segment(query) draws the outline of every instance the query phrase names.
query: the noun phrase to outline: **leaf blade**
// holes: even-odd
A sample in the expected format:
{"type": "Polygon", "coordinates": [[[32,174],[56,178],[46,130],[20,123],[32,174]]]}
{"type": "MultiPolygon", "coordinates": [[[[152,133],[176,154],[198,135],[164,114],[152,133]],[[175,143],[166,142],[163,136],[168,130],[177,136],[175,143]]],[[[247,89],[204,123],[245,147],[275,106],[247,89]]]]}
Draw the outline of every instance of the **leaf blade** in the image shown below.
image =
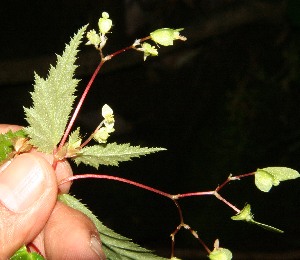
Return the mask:
{"type": "Polygon", "coordinates": [[[74,94],[79,81],[73,78],[74,72],[77,66],[74,64],[76,60],[76,56],[78,52],[78,47],[80,43],[87,26],[83,26],[66,46],[62,56],[57,55],[57,62],[56,67],[50,66],[48,76],[45,80],[35,73],[35,81],[34,90],[31,94],[33,102],[33,107],[28,108],[24,108],[26,120],[29,124],[25,129],[31,139],[31,144],[37,147],[41,151],[47,153],[51,153],[60,140],[64,132],[75,98],[74,94]]]}
{"type": "Polygon", "coordinates": [[[104,252],[108,260],[161,260],[165,260],[167,259],[155,255],[150,251],[134,243],[129,239],[123,236],[116,233],[112,230],[102,224],[97,218],[87,207],[74,197],[68,194],[62,194],[58,196],[58,200],[75,209],[80,211],[91,219],[95,225],[97,229],[100,234],[102,245],[104,252]]]}
{"type": "Polygon", "coordinates": [[[83,163],[97,168],[101,165],[105,165],[118,166],[119,162],[129,161],[131,158],[138,157],[148,154],[160,151],[165,150],[164,148],[152,148],[136,146],[130,146],[130,144],[124,144],[110,143],[106,145],[100,145],[88,146],[83,148],[80,153],[74,160],[77,165],[83,163]]]}
{"type": "Polygon", "coordinates": [[[273,186],[277,186],[279,185],[281,181],[283,181],[295,179],[300,177],[300,176],[299,172],[293,169],[286,167],[267,167],[262,169],[258,169],[255,173],[255,184],[258,189],[264,192],[269,192],[270,190],[273,186]]]}

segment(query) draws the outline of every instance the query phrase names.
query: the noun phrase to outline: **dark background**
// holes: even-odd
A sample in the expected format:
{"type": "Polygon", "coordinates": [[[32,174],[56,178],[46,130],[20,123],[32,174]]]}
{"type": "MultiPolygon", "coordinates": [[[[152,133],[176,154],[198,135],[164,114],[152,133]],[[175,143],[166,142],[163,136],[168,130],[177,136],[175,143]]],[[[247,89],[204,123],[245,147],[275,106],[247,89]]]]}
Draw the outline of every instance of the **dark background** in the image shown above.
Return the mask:
{"type": "MultiPolygon", "coordinates": [[[[33,89],[33,71],[45,77],[50,64],[55,62],[55,53],[62,53],[65,44],[79,27],[87,23],[96,28],[98,19],[102,11],[108,11],[114,25],[104,52],[107,54],[133,43],[136,38],[147,36],[152,31],[160,27],[185,28],[182,34],[188,37],[187,43],[178,42],[172,47],[159,47],[160,56],[143,61],[141,53],[128,52],[107,63],[97,78],[77,122],[87,134],[96,127],[102,105],[107,103],[114,109],[117,119],[117,132],[109,139],[120,143],[129,142],[134,145],[166,147],[168,151],[121,164],[118,168],[101,167],[98,172],[119,176],[143,183],[173,194],[196,191],[211,190],[224,181],[230,173],[236,175],[251,172],[267,166],[285,166],[300,170],[300,112],[298,107],[300,100],[300,33],[300,1],[185,0],[63,1],[30,1],[6,1],[0,8],[1,47],[0,52],[0,122],[25,125],[23,107],[31,105],[29,92],[33,89]]],[[[235,253],[236,259],[297,259],[299,255],[300,239],[299,180],[283,183],[266,194],[255,189],[253,177],[229,184],[221,194],[239,208],[250,202],[256,220],[284,229],[284,235],[269,232],[258,227],[235,222],[229,219],[235,213],[213,197],[200,197],[188,198],[181,200],[185,220],[212,249],[214,239],[219,238],[222,246],[229,248],[235,253]]],[[[177,212],[172,202],[155,194],[123,184],[104,180],[83,180],[74,183],[71,193],[82,199],[107,226],[141,244],[168,256],[170,251],[170,234],[179,223],[177,212]]],[[[98,54],[90,47],[82,45],[78,63],[80,67],[76,76],[82,79],[78,92],[82,91],[98,62],[98,54]]],[[[204,250],[187,231],[181,231],[176,242],[178,257],[191,259],[204,250]]],[[[74,173],[93,173],[98,171],[87,167],[74,168],[74,173]]]]}

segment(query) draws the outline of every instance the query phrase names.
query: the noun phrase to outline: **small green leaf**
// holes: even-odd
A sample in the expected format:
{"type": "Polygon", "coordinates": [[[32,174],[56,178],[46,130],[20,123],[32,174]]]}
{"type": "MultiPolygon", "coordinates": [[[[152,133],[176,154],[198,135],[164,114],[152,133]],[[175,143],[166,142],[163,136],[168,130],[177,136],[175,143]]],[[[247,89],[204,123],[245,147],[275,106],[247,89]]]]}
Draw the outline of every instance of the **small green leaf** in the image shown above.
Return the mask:
{"type": "Polygon", "coordinates": [[[273,186],[278,186],[280,183],[280,181],[283,181],[295,179],[299,177],[300,177],[300,175],[297,171],[290,168],[284,167],[266,167],[268,168],[258,169],[255,173],[255,184],[257,188],[264,192],[268,192],[272,187],[273,186]]]}
{"type": "Polygon", "coordinates": [[[19,137],[23,138],[27,137],[23,129],[13,132],[11,130],[4,134],[0,134],[0,164],[4,161],[10,158],[10,155],[13,151],[14,150],[13,143],[14,140],[19,137]]]}
{"type": "Polygon", "coordinates": [[[73,78],[74,72],[77,66],[74,64],[76,60],[76,56],[78,52],[78,47],[81,42],[84,32],[87,26],[83,26],[71,40],[69,45],[66,45],[65,51],[63,52],[62,56],[57,55],[57,62],[56,67],[51,66],[46,80],[35,74],[35,83],[34,90],[31,94],[33,102],[33,107],[29,108],[24,108],[26,116],[26,120],[30,125],[24,129],[31,139],[31,144],[37,147],[41,151],[47,153],[51,153],[61,139],[65,129],[73,104],[75,98],[74,93],[79,81],[73,78]]]}
{"type": "Polygon", "coordinates": [[[273,185],[274,177],[267,173],[268,172],[261,171],[257,171],[255,174],[255,184],[258,189],[264,192],[269,192],[273,185]]]}
{"type": "Polygon", "coordinates": [[[270,231],[281,233],[283,233],[285,232],[281,230],[272,226],[262,223],[258,222],[253,219],[253,215],[251,212],[251,207],[249,204],[245,204],[247,205],[236,215],[231,217],[232,220],[243,221],[245,221],[251,224],[255,224],[261,227],[270,231]]]}
{"type": "Polygon", "coordinates": [[[81,143],[81,139],[82,140],[80,136],[80,129],[79,127],[69,135],[68,143],[68,147],[71,147],[75,149],[79,147],[81,143]]]}
{"type": "Polygon", "coordinates": [[[124,144],[110,143],[106,145],[101,145],[87,146],[83,148],[78,156],[74,160],[77,165],[81,163],[87,164],[97,168],[101,165],[107,165],[118,166],[119,162],[128,161],[132,159],[130,158],[136,157],[140,157],[140,156],[160,151],[167,150],[163,148],[152,148],[136,146],[130,146],[130,144],[124,144]]]}
{"type": "Polygon", "coordinates": [[[92,212],[84,205],[71,195],[67,194],[63,194],[58,196],[58,200],[71,207],[75,209],[80,211],[91,219],[95,225],[100,235],[101,240],[103,249],[106,256],[107,260],[166,260],[168,259],[160,257],[153,254],[149,250],[145,249],[134,243],[129,239],[116,233],[102,224],[92,212]]]}
{"type": "Polygon", "coordinates": [[[10,259],[11,260],[44,260],[44,259],[40,254],[33,252],[32,253],[28,252],[26,246],[22,246],[10,259]]]}

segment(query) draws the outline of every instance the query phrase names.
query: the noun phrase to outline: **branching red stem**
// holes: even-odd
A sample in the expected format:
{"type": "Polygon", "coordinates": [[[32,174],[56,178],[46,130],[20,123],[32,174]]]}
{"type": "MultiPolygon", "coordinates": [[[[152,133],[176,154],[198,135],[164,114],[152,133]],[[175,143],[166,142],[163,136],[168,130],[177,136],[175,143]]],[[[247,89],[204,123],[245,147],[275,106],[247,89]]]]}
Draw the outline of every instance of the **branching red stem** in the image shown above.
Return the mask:
{"type": "Polygon", "coordinates": [[[209,254],[211,252],[202,239],[198,236],[197,232],[193,230],[190,226],[184,223],[182,211],[180,206],[177,200],[182,198],[194,196],[203,196],[212,195],[224,203],[238,213],[240,212],[240,210],[220,195],[218,192],[220,190],[228,183],[233,180],[237,180],[241,178],[250,176],[256,173],[248,173],[232,177],[230,176],[219,186],[214,190],[198,192],[193,192],[181,194],[173,195],[151,187],[146,185],[123,178],[109,175],[101,174],[90,174],[76,175],[68,177],[62,180],[59,185],[65,184],[64,183],[79,179],[92,178],[112,180],[122,182],[150,191],[170,199],[174,202],[178,210],[180,220],[180,224],[176,228],[171,235],[172,241],[171,257],[175,256],[174,255],[175,245],[175,236],[182,227],[190,231],[193,236],[197,239],[207,252],[209,254]]]}
{"type": "MultiPolygon", "coordinates": [[[[131,45],[127,47],[126,47],[115,52],[111,54],[106,56],[107,61],[108,60],[126,51],[131,49],[135,49],[136,48],[132,45],[131,45]]],[[[141,38],[139,41],[140,43],[145,41],[151,38],[150,36],[146,36],[148,37],[141,38]]]]}
{"type": "MultiPolygon", "coordinates": [[[[72,116],[70,120],[63,136],[61,140],[57,150],[55,152],[60,150],[62,148],[66,141],[69,135],[73,125],[81,108],[86,97],[97,75],[105,62],[122,53],[128,50],[133,49],[135,49],[133,45],[126,47],[115,52],[105,57],[103,57],[102,50],[100,50],[101,61],[95,70],[81,97],[72,116]]],[[[146,37],[142,38],[138,41],[142,42],[152,38],[149,36],[146,37]]],[[[54,167],[56,164],[56,162],[54,162],[54,167]]]]}

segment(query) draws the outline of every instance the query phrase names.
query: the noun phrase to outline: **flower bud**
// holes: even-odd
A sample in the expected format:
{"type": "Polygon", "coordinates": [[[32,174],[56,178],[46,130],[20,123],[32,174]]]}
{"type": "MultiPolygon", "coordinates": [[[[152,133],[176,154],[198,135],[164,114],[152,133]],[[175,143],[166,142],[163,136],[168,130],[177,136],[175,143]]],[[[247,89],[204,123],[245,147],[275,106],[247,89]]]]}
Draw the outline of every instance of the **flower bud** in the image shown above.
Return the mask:
{"type": "Polygon", "coordinates": [[[107,12],[103,12],[102,14],[102,18],[99,19],[98,24],[100,33],[105,34],[111,29],[112,25],[112,21],[113,20],[109,19],[109,14],[107,12]]]}
{"type": "Polygon", "coordinates": [[[185,41],[186,39],[186,37],[180,35],[179,32],[180,31],[184,29],[182,28],[178,29],[162,28],[163,29],[158,29],[150,34],[152,40],[158,44],[165,46],[168,46],[173,45],[173,41],[178,39],[181,40],[185,41]]]}
{"type": "Polygon", "coordinates": [[[232,255],[231,251],[225,248],[217,248],[217,249],[215,248],[209,255],[209,259],[212,260],[230,260],[232,259],[232,255]]]}
{"type": "Polygon", "coordinates": [[[142,44],[142,48],[141,49],[144,53],[144,59],[145,61],[147,57],[150,56],[158,56],[158,52],[156,48],[154,47],[156,46],[151,46],[149,43],[145,42],[142,44]]]}
{"type": "Polygon", "coordinates": [[[93,46],[98,47],[99,43],[100,45],[101,40],[99,34],[97,34],[95,30],[91,30],[87,33],[88,43],[87,41],[86,45],[95,45],[93,46]]]}
{"type": "Polygon", "coordinates": [[[95,134],[93,138],[98,142],[101,143],[106,143],[107,140],[110,135],[109,134],[106,128],[107,127],[101,127],[95,134]]]}

